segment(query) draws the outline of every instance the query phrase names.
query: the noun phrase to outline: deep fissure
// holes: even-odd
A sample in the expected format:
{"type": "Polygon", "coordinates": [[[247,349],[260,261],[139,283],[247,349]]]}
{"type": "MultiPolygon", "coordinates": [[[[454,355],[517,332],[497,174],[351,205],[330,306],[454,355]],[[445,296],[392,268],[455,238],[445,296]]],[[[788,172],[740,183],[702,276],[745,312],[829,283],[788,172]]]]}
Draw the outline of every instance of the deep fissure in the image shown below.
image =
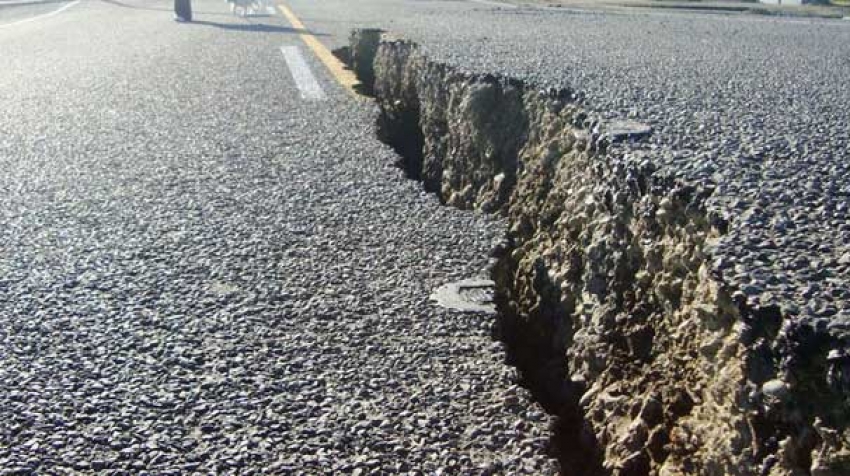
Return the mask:
{"type": "MultiPolygon", "coordinates": [[[[424,136],[419,126],[419,112],[418,107],[397,111],[391,116],[382,114],[377,121],[376,130],[377,137],[383,142],[391,146],[400,158],[396,165],[404,170],[407,177],[413,180],[422,181],[422,173],[424,136]]],[[[429,188],[432,193],[437,191],[429,188]]]]}
{"type": "MultiPolygon", "coordinates": [[[[564,349],[539,346],[542,338],[525,334],[509,305],[506,291],[508,284],[499,280],[499,275],[512,266],[510,258],[512,249],[509,239],[492,251],[495,264],[490,272],[496,285],[495,296],[498,317],[493,326],[493,337],[506,345],[506,363],[518,369],[522,385],[530,391],[533,397],[547,413],[557,416],[549,450],[562,467],[576,468],[579,474],[599,473],[599,456],[587,457],[600,453],[592,432],[582,431],[585,427],[578,403],[579,391],[568,383],[567,370],[561,357],[564,349]]],[[[421,182],[426,190],[437,195],[444,205],[445,201],[438,186],[441,176],[433,171],[429,181],[423,173],[425,140],[421,124],[420,103],[413,95],[403,108],[390,111],[383,107],[376,121],[376,134],[379,140],[392,147],[399,157],[397,164],[409,179],[421,182]]],[[[354,71],[361,82],[359,91],[369,96],[375,96],[373,64],[383,30],[371,29],[352,32],[351,46],[336,50],[336,55],[354,71]]],[[[505,190],[510,191],[515,183],[516,150],[507,161],[511,166],[509,183],[505,190]]],[[[498,203],[505,203],[508,194],[502,193],[498,198],[498,203]]],[[[498,83],[498,78],[486,77],[485,82],[498,83]]]]}

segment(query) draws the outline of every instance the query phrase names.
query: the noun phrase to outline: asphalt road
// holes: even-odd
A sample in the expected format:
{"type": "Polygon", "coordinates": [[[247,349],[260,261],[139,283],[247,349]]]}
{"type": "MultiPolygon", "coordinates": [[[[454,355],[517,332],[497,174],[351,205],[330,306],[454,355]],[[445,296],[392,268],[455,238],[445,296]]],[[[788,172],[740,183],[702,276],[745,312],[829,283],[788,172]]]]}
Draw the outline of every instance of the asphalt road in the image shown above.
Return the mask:
{"type": "Polygon", "coordinates": [[[348,30],[355,27],[379,28],[418,42],[432,59],[470,72],[507,75],[544,88],[568,88],[596,118],[601,131],[608,121],[631,119],[650,125],[655,130],[648,140],[612,149],[612,155],[623,160],[656,164],[659,174],[712,190],[711,210],[729,220],[729,231],[711,252],[714,272],[755,307],[776,306],[795,321],[820,330],[850,345],[850,185],[846,179],[850,173],[850,82],[850,25],[847,21],[740,15],[706,15],[652,11],[627,13],[523,7],[486,0],[452,1],[404,0],[328,1],[288,0],[294,10],[302,16],[307,26],[331,33],[324,39],[332,46],[345,45],[348,30]]]}
{"type": "MultiPolygon", "coordinates": [[[[430,291],[447,282],[479,276],[504,225],[489,218],[443,207],[393,167],[393,153],[373,139],[373,108],[340,89],[280,15],[238,19],[219,0],[195,1],[196,23],[172,22],[171,1],[88,1],[0,8],[0,112],[0,398],[0,468],[11,474],[99,472],[119,474],[310,472],[495,471],[540,474],[553,470],[545,455],[547,419],[516,386],[500,346],[489,339],[491,317],[443,310],[427,302],[430,291]],[[298,51],[323,91],[324,99],[305,99],[283,52],[298,51]]],[[[626,15],[513,8],[488,2],[421,0],[292,0],[287,2],[315,35],[329,46],[343,46],[352,27],[384,28],[420,42],[433,58],[473,71],[512,75],[546,87],[570,87],[602,121],[629,116],[653,126],[651,139],[613,152],[658,164],[661,173],[716,189],[713,207],[731,220],[730,232],[715,250],[717,271],[761,305],[774,304],[839,334],[850,328],[850,229],[848,197],[850,22],[656,14],[626,15]]]]}
{"type": "MultiPolygon", "coordinates": [[[[427,301],[431,291],[444,283],[480,275],[504,225],[490,218],[443,207],[395,168],[393,152],[373,139],[373,106],[340,88],[280,15],[239,19],[219,0],[194,1],[196,23],[174,23],[169,1],[87,0],[41,18],[59,5],[0,8],[0,85],[0,348],[0,474],[189,474],[249,474],[488,471],[545,474],[554,468],[545,455],[549,421],[517,386],[500,345],[490,339],[491,316],[442,310],[427,301]],[[324,98],[305,99],[283,52],[302,57],[324,98]]],[[[310,79],[302,67],[295,76],[310,79]]]]}

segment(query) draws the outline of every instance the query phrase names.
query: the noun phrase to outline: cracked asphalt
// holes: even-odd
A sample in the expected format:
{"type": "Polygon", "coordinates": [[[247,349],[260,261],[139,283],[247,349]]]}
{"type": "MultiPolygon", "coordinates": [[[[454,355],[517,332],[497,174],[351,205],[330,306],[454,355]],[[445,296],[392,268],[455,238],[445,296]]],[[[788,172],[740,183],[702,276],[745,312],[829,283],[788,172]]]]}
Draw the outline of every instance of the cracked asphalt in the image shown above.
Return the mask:
{"type": "MultiPolygon", "coordinates": [[[[374,107],[340,89],[279,15],[239,19],[229,14],[226,3],[210,0],[194,1],[196,23],[172,22],[171,1],[88,0],[53,16],[0,28],[4,67],[0,69],[0,330],[0,474],[370,474],[379,473],[548,474],[556,467],[546,455],[549,420],[520,387],[501,346],[490,338],[492,316],[439,309],[427,300],[432,290],[446,283],[483,275],[492,246],[502,238],[503,224],[492,218],[442,207],[394,166],[394,153],[373,138],[374,107]],[[298,46],[328,97],[325,101],[301,100],[279,48],[284,45],[298,46]]],[[[0,25],[41,12],[42,7],[22,7],[0,9],[0,25]]]]}
{"type": "Polygon", "coordinates": [[[850,346],[850,165],[850,81],[850,21],[738,15],[566,10],[507,5],[486,1],[367,0],[362,2],[289,0],[308,25],[332,33],[324,39],[334,46],[344,46],[350,28],[382,28],[399,37],[415,40],[433,60],[449,64],[464,72],[508,75],[544,88],[567,88],[593,116],[590,128],[603,130],[606,122],[629,119],[650,125],[654,133],[645,141],[610,148],[612,159],[654,164],[658,175],[713,191],[708,208],[729,221],[729,230],[710,251],[715,274],[739,293],[740,298],[756,308],[778,307],[792,325],[800,324],[828,335],[834,346],[850,346]]]}

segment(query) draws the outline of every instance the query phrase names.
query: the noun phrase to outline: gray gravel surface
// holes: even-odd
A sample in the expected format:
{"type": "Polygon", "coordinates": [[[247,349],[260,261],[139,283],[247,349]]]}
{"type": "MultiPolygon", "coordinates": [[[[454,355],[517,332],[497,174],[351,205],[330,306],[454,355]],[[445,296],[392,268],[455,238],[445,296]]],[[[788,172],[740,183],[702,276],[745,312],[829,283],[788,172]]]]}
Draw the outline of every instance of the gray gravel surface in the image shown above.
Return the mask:
{"type": "Polygon", "coordinates": [[[470,2],[410,0],[326,1],[290,0],[291,5],[314,25],[334,34],[326,39],[332,44],[343,44],[350,27],[378,27],[419,42],[432,58],[471,72],[504,74],[529,81],[543,88],[569,88],[601,122],[630,119],[651,125],[655,132],[646,140],[613,148],[615,156],[657,164],[658,173],[715,190],[710,206],[731,221],[730,231],[714,249],[714,266],[724,280],[738,288],[752,305],[779,305],[786,314],[799,314],[802,321],[850,340],[850,168],[850,23],[843,21],[656,13],[626,14],[505,8],[470,2]]]}
{"type": "Polygon", "coordinates": [[[393,166],[393,153],[372,138],[373,106],[353,99],[334,85],[311,55],[304,53],[330,98],[326,101],[303,102],[292,85],[279,46],[301,43],[280,18],[236,19],[219,0],[195,1],[196,24],[173,23],[168,1],[85,2],[50,19],[0,31],[4,65],[0,77],[0,311],[0,474],[208,474],[551,473],[554,465],[545,455],[549,421],[518,385],[501,346],[490,339],[491,316],[441,310],[428,302],[430,292],[444,283],[480,275],[504,225],[486,217],[442,207],[393,166]]]}

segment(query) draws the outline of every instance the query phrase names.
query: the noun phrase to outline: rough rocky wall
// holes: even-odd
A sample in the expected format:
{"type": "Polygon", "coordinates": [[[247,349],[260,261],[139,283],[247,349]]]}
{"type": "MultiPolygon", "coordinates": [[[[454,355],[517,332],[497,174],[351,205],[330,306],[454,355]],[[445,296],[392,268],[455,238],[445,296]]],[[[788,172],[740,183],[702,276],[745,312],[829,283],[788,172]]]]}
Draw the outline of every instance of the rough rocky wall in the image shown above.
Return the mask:
{"type": "Polygon", "coordinates": [[[371,89],[374,82],[374,76],[373,61],[382,36],[382,30],[376,29],[358,29],[351,32],[349,47],[338,50],[337,55],[342,57],[343,61],[349,64],[361,82],[364,94],[373,94],[371,89]]]}
{"type": "MultiPolygon", "coordinates": [[[[577,398],[585,434],[572,432],[583,441],[592,435],[602,453],[602,469],[617,474],[680,474],[689,472],[727,474],[746,460],[745,445],[732,443],[727,435],[746,432],[744,419],[734,404],[741,380],[740,345],[736,337],[737,312],[730,299],[707,275],[703,248],[719,232],[707,223],[697,190],[652,182],[651,170],[613,165],[605,160],[604,152],[588,141],[589,135],[570,126],[569,118],[546,109],[545,99],[529,98],[534,121],[548,126],[531,134],[520,159],[524,166],[508,208],[513,248],[499,272],[500,289],[504,289],[507,315],[513,316],[511,335],[533,328],[535,333],[521,345],[528,347],[546,338],[557,352],[551,357],[565,360],[568,374],[566,398],[577,398]]],[[[581,459],[585,449],[571,458],[581,459]]]]}
{"type": "Polygon", "coordinates": [[[832,344],[805,336],[807,330],[790,328],[776,309],[752,309],[719,279],[711,265],[711,245],[727,227],[703,205],[713,191],[669,180],[649,162],[607,153],[611,138],[598,135],[599,125],[588,119],[569,91],[539,91],[519,81],[497,76],[467,74],[429,60],[414,43],[386,40],[374,48],[374,91],[381,110],[377,134],[400,152],[407,172],[452,206],[504,214],[511,225],[493,271],[500,302],[499,336],[507,343],[527,385],[547,410],[561,417],[555,436],[565,474],[670,475],[682,474],[741,475],[849,474],[847,454],[847,402],[841,389],[830,388],[824,374],[845,372],[826,359],[832,344]]]}

